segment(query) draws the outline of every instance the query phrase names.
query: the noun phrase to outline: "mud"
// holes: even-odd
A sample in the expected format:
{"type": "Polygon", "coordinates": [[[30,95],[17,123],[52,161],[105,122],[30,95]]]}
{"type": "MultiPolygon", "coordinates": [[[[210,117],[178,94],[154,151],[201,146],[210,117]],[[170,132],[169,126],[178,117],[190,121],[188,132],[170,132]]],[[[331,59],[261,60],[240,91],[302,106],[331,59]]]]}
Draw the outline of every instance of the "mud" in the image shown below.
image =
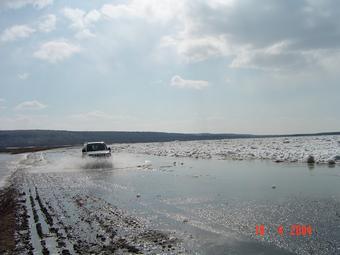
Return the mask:
{"type": "Polygon", "coordinates": [[[13,183],[0,191],[0,224],[1,228],[0,243],[0,254],[33,254],[33,248],[31,243],[30,232],[29,217],[30,219],[26,205],[26,192],[21,192],[13,183]]]}
{"type": "Polygon", "coordinates": [[[0,225],[2,229],[2,232],[0,236],[0,254],[10,254],[14,251],[15,247],[14,235],[16,226],[16,222],[17,194],[16,190],[12,187],[9,187],[4,190],[0,192],[0,225]]]}

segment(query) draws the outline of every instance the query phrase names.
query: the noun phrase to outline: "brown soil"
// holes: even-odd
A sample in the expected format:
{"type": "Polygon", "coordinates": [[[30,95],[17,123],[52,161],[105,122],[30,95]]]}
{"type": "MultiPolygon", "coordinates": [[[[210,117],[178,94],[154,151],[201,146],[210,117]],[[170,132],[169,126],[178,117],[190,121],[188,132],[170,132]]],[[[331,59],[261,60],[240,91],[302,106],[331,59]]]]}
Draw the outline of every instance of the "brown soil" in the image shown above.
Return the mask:
{"type": "Polygon", "coordinates": [[[15,240],[16,218],[17,196],[17,192],[14,188],[10,186],[1,191],[0,192],[0,225],[1,229],[0,242],[0,254],[13,254],[15,247],[15,240]]]}

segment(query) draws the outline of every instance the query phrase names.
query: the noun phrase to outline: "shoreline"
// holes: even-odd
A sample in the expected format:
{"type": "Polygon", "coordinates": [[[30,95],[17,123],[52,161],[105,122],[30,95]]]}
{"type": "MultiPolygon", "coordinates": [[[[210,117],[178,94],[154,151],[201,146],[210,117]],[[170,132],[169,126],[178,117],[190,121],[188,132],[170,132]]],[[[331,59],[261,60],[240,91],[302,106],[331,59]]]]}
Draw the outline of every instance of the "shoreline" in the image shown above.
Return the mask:
{"type": "Polygon", "coordinates": [[[234,139],[214,141],[213,140],[197,141],[179,141],[171,142],[127,144],[112,144],[111,148],[113,152],[125,152],[150,155],[203,159],[242,160],[267,160],[279,163],[285,162],[290,163],[303,163],[336,165],[340,163],[340,136],[330,136],[328,137],[316,136],[314,137],[296,137],[264,138],[234,139]]]}
{"type": "Polygon", "coordinates": [[[5,153],[14,154],[19,154],[32,152],[36,152],[49,150],[62,148],[75,147],[70,145],[69,145],[66,145],[62,146],[47,146],[21,147],[16,147],[0,148],[0,153],[5,153]]]}

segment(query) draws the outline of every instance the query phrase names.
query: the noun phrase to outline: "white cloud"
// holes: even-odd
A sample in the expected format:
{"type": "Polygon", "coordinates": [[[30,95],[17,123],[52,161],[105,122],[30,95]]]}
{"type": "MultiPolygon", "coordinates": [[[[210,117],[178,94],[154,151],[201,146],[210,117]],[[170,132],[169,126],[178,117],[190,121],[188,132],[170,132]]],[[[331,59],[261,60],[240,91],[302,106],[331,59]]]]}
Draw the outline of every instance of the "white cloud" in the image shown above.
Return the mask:
{"type": "Polygon", "coordinates": [[[250,45],[240,46],[233,54],[233,58],[229,67],[234,68],[248,68],[264,70],[273,71],[297,71],[300,67],[304,67],[305,69],[310,65],[316,62],[317,58],[314,57],[312,53],[314,51],[296,51],[289,49],[290,42],[286,41],[280,41],[266,47],[262,48],[256,48],[250,45]]]}
{"type": "Polygon", "coordinates": [[[237,1],[233,0],[210,0],[206,3],[211,7],[216,9],[223,7],[232,7],[235,3],[237,1]]]}
{"type": "Polygon", "coordinates": [[[219,36],[215,37],[211,36],[199,37],[192,37],[188,36],[181,36],[177,37],[169,36],[164,36],[161,40],[160,47],[173,47],[178,55],[186,60],[190,62],[196,62],[205,60],[212,57],[216,57],[231,54],[231,50],[229,45],[225,36],[219,36]]]}
{"type": "Polygon", "coordinates": [[[93,25],[95,23],[99,21],[101,17],[101,13],[96,10],[92,10],[86,13],[86,12],[80,9],[64,8],[63,11],[64,16],[71,21],[71,25],[70,27],[77,31],[76,36],[77,39],[83,39],[87,37],[92,37],[96,36],[90,31],[90,29],[93,25]]]}
{"type": "Polygon", "coordinates": [[[115,19],[120,18],[124,18],[139,17],[151,22],[167,22],[182,15],[182,11],[184,6],[184,1],[162,0],[163,1],[155,0],[133,0],[125,4],[106,4],[101,8],[101,12],[105,17],[115,19]]]}
{"type": "Polygon", "coordinates": [[[277,55],[282,53],[288,48],[291,43],[290,41],[284,40],[285,41],[280,41],[273,44],[264,49],[265,51],[265,53],[272,55],[277,55]]]}
{"type": "Polygon", "coordinates": [[[30,74],[31,73],[23,72],[25,73],[20,73],[18,74],[18,78],[21,80],[27,80],[29,78],[30,74]]]}
{"type": "Polygon", "coordinates": [[[56,63],[68,58],[80,51],[79,47],[68,42],[64,40],[61,40],[57,41],[50,41],[43,44],[42,44],[38,50],[33,53],[34,57],[43,60],[47,61],[51,63],[56,63]]]}
{"type": "Polygon", "coordinates": [[[138,13],[133,9],[126,5],[122,4],[115,5],[111,4],[106,4],[101,8],[101,12],[105,17],[110,18],[118,18],[130,16],[138,16],[138,13]]]}
{"type": "Polygon", "coordinates": [[[56,16],[52,14],[48,14],[50,15],[46,15],[41,18],[37,26],[40,31],[45,32],[50,32],[54,30],[56,26],[56,16]]]}
{"type": "Polygon", "coordinates": [[[19,104],[15,107],[15,110],[40,110],[46,108],[46,105],[43,104],[36,100],[32,100],[34,101],[25,101],[19,104]]]}
{"type": "Polygon", "coordinates": [[[94,35],[89,29],[86,29],[82,30],[78,32],[75,34],[75,38],[79,40],[88,38],[93,37],[95,37],[95,33],[94,35]]]}
{"type": "Polygon", "coordinates": [[[20,8],[24,7],[28,5],[31,5],[36,8],[41,9],[49,5],[53,4],[53,0],[2,0],[2,4],[1,2],[0,5],[3,5],[9,8],[17,9],[20,8]]]}
{"type": "Polygon", "coordinates": [[[96,22],[100,19],[101,15],[97,10],[91,10],[91,11],[87,13],[84,11],[80,9],[64,8],[63,13],[65,16],[67,18],[72,22],[71,27],[81,30],[96,22]]]}
{"type": "Polygon", "coordinates": [[[84,16],[84,24],[87,25],[94,23],[100,20],[101,16],[101,13],[96,10],[92,10],[90,11],[86,14],[84,16]]]}
{"type": "Polygon", "coordinates": [[[56,21],[56,16],[52,14],[50,14],[40,18],[38,22],[34,25],[35,29],[31,26],[27,25],[15,25],[5,29],[0,36],[0,40],[4,42],[10,42],[29,37],[38,30],[44,32],[49,32],[55,29],[56,21]]]}
{"type": "MultiPolygon", "coordinates": [[[[179,22],[172,26],[174,31],[160,39],[160,49],[172,48],[178,57],[189,62],[203,61],[217,57],[222,57],[231,62],[230,67],[237,68],[252,68],[266,70],[297,72],[308,71],[311,65],[316,69],[325,62],[329,63],[328,52],[333,51],[332,61],[339,62],[338,57],[339,46],[336,42],[340,39],[339,31],[340,27],[337,21],[339,2],[327,1],[320,2],[314,0],[289,4],[284,1],[273,2],[269,1],[260,5],[251,1],[220,0],[200,1],[193,5],[188,1],[182,1],[183,5],[173,16],[179,22]],[[327,54],[317,54],[327,50],[327,54]],[[324,55],[328,59],[322,59],[324,55]],[[286,13],[291,13],[287,17],[286,13]]],[[[134,10],[131,0],[130,5],[118,6],[108,6],[106,12],[113,17],[121,17],[123,12],[128,15],[136,15],[144,12],[134,10]],[[129,12],[123,9],[128,7],[129,12]]],[[[329,68],[333,67],[328,63],[329,68]]]]}
{"type": "Polygon", "coordinates": [[[30,26],[24,25],[16,25],[9,28],[5,29],[1,35],[1,41],[6,42],[14,41],[20,39],[29,37],[31,34],[35,32],[35,29],[31,28],[30,26]]]}
{"type": "Polygon", "coordinates": [[[199,90],[205,88],[209,86],[209,82],[204,80],[186,80],[179,76],[180,75],[177,75],[173,76],[170,82],[170,86],[172,86],[180,88],[188,88],[197,89],[199,90]]]}

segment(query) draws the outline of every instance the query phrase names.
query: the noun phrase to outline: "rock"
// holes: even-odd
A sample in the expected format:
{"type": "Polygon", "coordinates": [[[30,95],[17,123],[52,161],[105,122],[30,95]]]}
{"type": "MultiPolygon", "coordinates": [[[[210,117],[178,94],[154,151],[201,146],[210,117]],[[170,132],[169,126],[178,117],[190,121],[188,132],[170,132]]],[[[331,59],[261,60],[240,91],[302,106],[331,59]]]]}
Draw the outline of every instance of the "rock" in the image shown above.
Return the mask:
{"type": "Polygon", "coordinates": [[[334,159],[329,159],[328,161],[328,165],[335,165],[336,163],[334,159]]]}
{"type": "Polygon", "coordinates": [[[333,160],[338,161],[340,161],[340,155],[335,155],[333,158],[333,160]]]}
{"type": "Polygon", "coordinates": [[[276,185],[272,185],[272,189],[276,189],[276,185]]]}
{"type": "Polygon", "coordinates": [[[142,197],[141,196],[139,193],[135,196],[138,198],[142,197]]]}
{"type": "Polygon", "coordinates": [[[314,164],[315,162],[315,158],[311,155],[310,154],[307,158],[307,163],[310,164],[314,164]]]}

